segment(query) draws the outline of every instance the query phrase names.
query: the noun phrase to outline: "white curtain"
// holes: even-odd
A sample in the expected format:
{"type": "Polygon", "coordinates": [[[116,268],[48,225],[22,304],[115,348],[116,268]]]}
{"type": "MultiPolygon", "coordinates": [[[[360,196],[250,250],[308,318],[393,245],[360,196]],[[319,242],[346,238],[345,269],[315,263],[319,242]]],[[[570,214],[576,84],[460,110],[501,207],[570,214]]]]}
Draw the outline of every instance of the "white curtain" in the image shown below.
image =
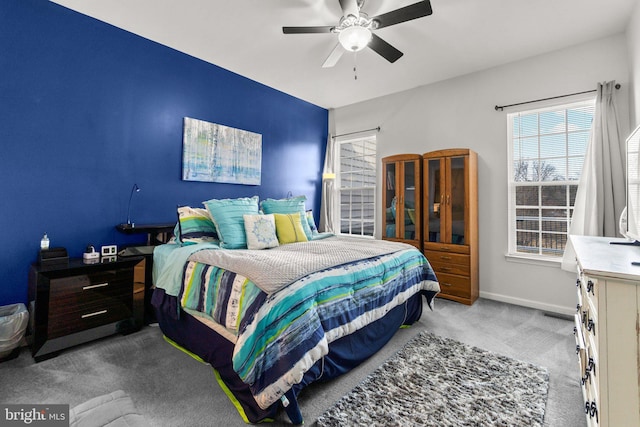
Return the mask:
{"type": "MultiPolygon", "coordinates": [[[[618,225],[619,217],[625,205],[625,186],[623,153],[621,144],[622,140],[618,122],[615,101],[615,81],[610,81],[602,84],[598,83],[595,113],[591,135],[575,200],[575,207],[569,234],[574,235],[602,236],[613,237],[618,236],[618,225]]],[[[576,272],[575,252],[569,240],[563,256],[562,266],[564,270],[576,272]]]]}
{"type": "Polygon", "coordinates": [[[336,148],[335,138],[329,135],[327,142],[326,153],[322,177],[322,193],[320,219],[319,230],[325,232],[335,233],[336,209],[335,172],[335,164],[337,157],[335,152],[336,148]]]}

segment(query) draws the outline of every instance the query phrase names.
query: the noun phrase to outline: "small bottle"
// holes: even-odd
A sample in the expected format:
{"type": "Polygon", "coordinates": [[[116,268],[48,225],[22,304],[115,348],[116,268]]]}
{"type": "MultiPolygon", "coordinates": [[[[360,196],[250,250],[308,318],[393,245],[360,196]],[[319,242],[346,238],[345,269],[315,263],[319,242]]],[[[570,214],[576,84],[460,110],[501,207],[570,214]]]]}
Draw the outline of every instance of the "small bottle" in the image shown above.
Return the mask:
{"type": "Polygon", "coordinates": [[[41,250],[45,250],[49,249],[49,239],[46,233],[45,233],[41,240],[40,245],[41,250]]]}

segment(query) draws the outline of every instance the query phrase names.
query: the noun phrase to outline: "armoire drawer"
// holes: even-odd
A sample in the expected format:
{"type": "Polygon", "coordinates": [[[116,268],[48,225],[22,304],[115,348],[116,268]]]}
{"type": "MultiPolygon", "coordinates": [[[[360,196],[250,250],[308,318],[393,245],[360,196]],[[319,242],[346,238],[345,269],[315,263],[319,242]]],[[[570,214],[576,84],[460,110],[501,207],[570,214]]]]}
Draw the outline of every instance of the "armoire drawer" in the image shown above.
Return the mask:
{"type": "Polygon", "coordinates": [[[440,272],[445,273],[466,276],[470,276],[470,256],[468,255],[446,252],[435,251],[429,250],[425,250],[424,252],[427,259],[436,273],[440,272]]]}
{"type": "Polygon", "coordinates": [[[459,297],[466,298],[470,297],[470,277],[459,276],[450,274],[436,272],[436,276],[439,282],[442,293],[459,297]]]}

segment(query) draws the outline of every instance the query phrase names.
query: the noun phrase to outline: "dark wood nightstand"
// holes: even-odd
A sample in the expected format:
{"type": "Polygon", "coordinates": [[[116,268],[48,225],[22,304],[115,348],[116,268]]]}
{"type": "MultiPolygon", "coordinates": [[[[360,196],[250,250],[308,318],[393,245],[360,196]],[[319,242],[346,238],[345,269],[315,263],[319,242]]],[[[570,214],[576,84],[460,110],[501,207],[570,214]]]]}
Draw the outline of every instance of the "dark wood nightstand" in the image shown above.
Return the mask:
{"type": "Polygon", "coordinates": [[[144,263],[144,257],[119,257],[114,261],[102,263],[85,263],[83,259],[70,259],[67,264],[50,266],[32,264],[29,275],[29,296],[30,328],[33,340],[31,346],[32,354],[36,362],[55,356],[63,349],[116,333],[129,333],[137,330],[141,326],[139,310],[142,305],[140,298],[144,298],[144,292],[136,294],[135,289],[144,289],[144,283],[140,283],[139,265],[144,263]]]}

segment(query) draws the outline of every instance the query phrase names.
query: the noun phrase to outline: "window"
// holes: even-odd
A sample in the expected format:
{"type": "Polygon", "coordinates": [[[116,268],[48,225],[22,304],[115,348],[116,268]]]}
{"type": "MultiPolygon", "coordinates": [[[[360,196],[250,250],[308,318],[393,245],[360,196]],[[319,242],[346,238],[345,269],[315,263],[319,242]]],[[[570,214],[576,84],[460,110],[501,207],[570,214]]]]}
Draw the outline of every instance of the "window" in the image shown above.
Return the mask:
{"type": "Polygon", "coordinates": [[[375,135],[360,138],[338,141],[339,160],[337,173],[338,181],[337,185],[339,194],[339,215],[340,233],[357,236],[374,236],[375,215],[376,156],[377,154],[376,139],[375,135]]]}
{"type": "Polygon", "coordinates": [[[591,100],[542,109],[508,114],[509,171],[509,254],[560,259],[564,253],[578,185],[590,136],[595,106],[595,100],[591,100]]]}

